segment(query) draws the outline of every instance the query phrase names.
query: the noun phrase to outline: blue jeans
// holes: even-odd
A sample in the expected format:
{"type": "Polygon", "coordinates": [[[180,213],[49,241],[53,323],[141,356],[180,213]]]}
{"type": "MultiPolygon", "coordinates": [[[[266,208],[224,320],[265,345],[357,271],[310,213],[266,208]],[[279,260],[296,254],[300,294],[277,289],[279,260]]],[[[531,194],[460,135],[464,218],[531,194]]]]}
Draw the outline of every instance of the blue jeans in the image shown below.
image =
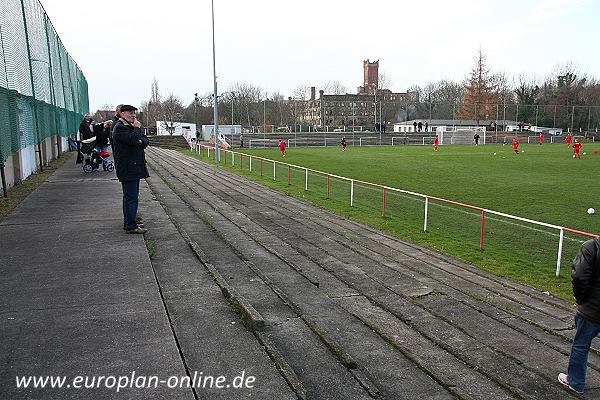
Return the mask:
{"type": "Polygon", "coordinates": [[[589,350],[593,339],[600,333],[600,324],[586,320],[577,313],[575,316],[576,331],[571,350],[568,367],[568,381],[570,386],[578,391],[583,391],[585,386],[589,350]]]}
{"type": "Polygon", "coordinates": [[[137,211],[138,207],[139,187],[139,179],[129,181],[121,182],[122,186],[123,194],[123,209],[124,223],[127,229],[136,229],[138,226],[136,222],[137,211]]]}

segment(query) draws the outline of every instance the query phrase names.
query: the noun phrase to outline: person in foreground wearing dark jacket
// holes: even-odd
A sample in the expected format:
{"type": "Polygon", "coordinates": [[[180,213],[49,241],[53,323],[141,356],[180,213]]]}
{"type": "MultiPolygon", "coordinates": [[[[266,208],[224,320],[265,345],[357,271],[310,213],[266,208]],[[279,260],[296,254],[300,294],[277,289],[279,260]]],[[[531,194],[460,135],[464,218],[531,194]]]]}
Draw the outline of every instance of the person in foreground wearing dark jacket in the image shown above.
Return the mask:
{"type": "Polygon", "coordinates": [[[123,195],[123,204],[124,228],[127,233],[136,234],[142,234],[148,232],[145,228],[139,225],[139,219],[136,218],[138,206],[139,188],[139,181],[149,176],[145,161],[145,154],[144,149],[149,145],[148,138],[142,133],[141,124],[136,118],[136,107],[129,105],[122,105],[120,112],[121,117],[113,128],[112,135],[113,143],[112,141],[113,153],[117,176],[122,185],[123,195]]]}
{"type": "Polygon", "coordinates": [[[572,278],[573,292],[577,305],[577,312],[575,316],[576,330],[575,336],[572,344],[567,373],[559,373],[558,378],[559,382],[579,394],[583,394],[585,386],[589,351],[592,341],[600,332],[600,237],[584,242],[572,265],[572,278]]]}

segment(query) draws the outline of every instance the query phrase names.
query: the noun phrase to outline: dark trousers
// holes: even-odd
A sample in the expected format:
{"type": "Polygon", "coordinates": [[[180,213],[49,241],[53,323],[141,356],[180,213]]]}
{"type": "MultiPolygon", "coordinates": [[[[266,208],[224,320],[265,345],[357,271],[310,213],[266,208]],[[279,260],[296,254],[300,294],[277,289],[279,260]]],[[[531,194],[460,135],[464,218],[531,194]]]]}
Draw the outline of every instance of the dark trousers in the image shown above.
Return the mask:
{"type": "Polygon", "coordinates": [[[122,186],[123,194],[123,209],[124,223],[127,229],[136,229],[137,227],[136,219],[138,206],[139,188],[139,179],[129,181],[121,182],[122,186]]]}
{"type": "Polygon", "coordinates": [[[576,331],[574,339],[572,344],[568,367],[568,382],[570,386],[580,392],[583,392],[585,387],[589,351],[591,346],[592,341],[600,332],[600,324],[586,320],[577,313],[575,317],[576,331]]]}

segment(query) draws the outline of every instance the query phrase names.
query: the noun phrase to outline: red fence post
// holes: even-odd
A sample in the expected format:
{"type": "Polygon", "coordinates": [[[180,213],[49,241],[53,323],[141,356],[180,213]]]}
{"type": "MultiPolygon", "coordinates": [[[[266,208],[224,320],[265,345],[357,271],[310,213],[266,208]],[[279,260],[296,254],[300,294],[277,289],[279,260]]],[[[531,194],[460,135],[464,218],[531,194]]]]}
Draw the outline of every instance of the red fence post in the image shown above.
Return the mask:
{"type": "Polygon", "coordinates": [[[481,223],[480,242],[480,250],[483,250],[484,232],[485,224],[484,213],[484,209],[481,209],[481,223]]]}
{"type": "Polygon", "coordinates": [[[383,196],[382,209],[381,213],[382,217],[385,215],[386,201],[386,196],[387,190],[384,186],[383,191],[383,196]]]}
{"type": "Polygon", "coordinates": [[[330,175],[327,175],[327,197],[329,200],[330,194],[330,175]]]}

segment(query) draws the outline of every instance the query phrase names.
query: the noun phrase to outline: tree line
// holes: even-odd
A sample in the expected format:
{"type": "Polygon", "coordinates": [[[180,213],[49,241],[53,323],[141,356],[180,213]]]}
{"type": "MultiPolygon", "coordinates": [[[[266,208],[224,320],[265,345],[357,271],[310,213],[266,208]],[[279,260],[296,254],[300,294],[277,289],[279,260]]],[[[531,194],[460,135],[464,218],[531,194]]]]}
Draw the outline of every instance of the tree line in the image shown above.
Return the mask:
{"type": "MultiPolygon", "coordinates": [[[[437,119],[504,120],[523,121],[540,126],[593,130],[600,124],[600,83],[596,78],[587,76],[571,63],[556,66],[552,73],[542,79],[521,75],[512,80],[503,73],[490,71],[484,53],[479,49],[475,58],[474,66],[462,82],[443,79],[420,86],[415,84],[406,91],[415,93],[416,102],[406,103],[388,103],[378,106],[388,124],[413,119],[437,119]]],[[[296,87],[288,97],[277,91],[269,93],[259,86],[246,82],[236,82],[219,95],[219,124],[236,124],[246,126],[292,126],[302,123],[302,115],[310,105],[310,86],[302,85],[296,87]]],[[[196,122],[197,126],[213,123],[213,109],[214,99],[212,93],[197,94],[186,103],[172,92],[163,97],[160,93],[157,78],[152,81],[150,98],[140,105],[140,119],[156,130],[156,120],[196,122]]],[[[348,92],[346,87],[338,81],[330,81],[320,88],[326,94],[344,94],[348,92]]],[[[381,73],[379,77],[381,89],[391,87],[391,81],[387,74],[381,73]]]]}

